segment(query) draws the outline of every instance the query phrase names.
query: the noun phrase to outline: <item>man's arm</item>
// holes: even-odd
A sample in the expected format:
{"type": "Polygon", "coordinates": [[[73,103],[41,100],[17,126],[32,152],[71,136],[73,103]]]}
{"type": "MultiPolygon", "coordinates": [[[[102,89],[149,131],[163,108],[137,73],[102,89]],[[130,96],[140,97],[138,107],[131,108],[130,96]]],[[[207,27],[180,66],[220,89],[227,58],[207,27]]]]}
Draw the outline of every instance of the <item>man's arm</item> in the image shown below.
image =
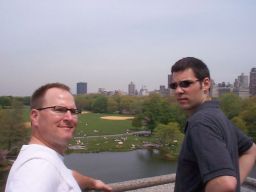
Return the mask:
{"type": "MultiPolygon", "coordinates": [[[[206,192],[231,192],[236,190],[237,181],[235,177],[231,176],[220,176],[222,177],[217,177],[209,181],[206,185],[206,192]]],[[[256,157],[256,146],[254,143],[243,155],[239,157],[240,181],[241,185],[245,179],[246,178],[253,167],[255,163],[256,157]]]]}
{"type": "Polygon", "coordinates": [[[84,188],[90,189],[94,189],[101,190],[107,192],[111,192],[112,190],[112,188],[111,187],[100,180],[97,180],[87,176],[85,176],[74,170],[72,171],[74,172],[72,172],[75,179],[79,185],[81,189],[86,189],[84,188]]]}
{"type": "Polygon", "coordinates": [[[217,177],[207,182],[205,189],[206,192],[235,192],[236,190],[237,183],[237,179],[235,177],[231,176],[219,176],[221,177],[217,177]]]}
{"type": "Polygon", "coordinates": [[[244,154],[239,157],[239,161],[240,177],[240,183],[242,184],[252,169],[255,163],[256,157],[256,146],[253,142],[253,144],[244,154]]]}

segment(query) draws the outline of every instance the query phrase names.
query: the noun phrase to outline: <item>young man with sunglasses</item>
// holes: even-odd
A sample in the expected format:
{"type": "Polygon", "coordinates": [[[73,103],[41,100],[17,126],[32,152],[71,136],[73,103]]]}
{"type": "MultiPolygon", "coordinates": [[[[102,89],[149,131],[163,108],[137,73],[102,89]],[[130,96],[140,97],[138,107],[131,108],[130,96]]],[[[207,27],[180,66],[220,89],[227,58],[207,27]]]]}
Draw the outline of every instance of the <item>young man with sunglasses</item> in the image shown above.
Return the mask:
{"type": "Polygon", "coordinates": [[[21,150],[9,173],[5,191],[8,192],[12,192],[16,191],[23,192],[66,192],[70,191],[75,192],[80,192],[82,188],[92,188],[110,192],[112,188],[101,181],[82,175],[78,172],[69,170],[63,163],[63,156],[68,144],[72,137],[78,122],[78,114],[81,112],[76,107],[73,95],[72,95],[68,86],[58,83],[52,83],[50,84],[46,84],[35,91],[31,98],[31,109],[30,116],[32,131],[32,133],[29,145],[23,145],[21,150]]]}
{"type": "Polygon", "coordinates": [[[185,135],[178,161],[175,186],[175,192],[236,192],[240,191],[240,185],[245,179],[254,165],[256,157],[256,149],[255,145],[251,139],[245,135],[236,127],[230,122],[220,109],[218,101],[211,99],[209,95],[211,84],[210,74],[208,68],[201,60],[191,57],[186,57],[176,62],[172,67],[171,71],[172,75],[171,79],[170,88],[173,89],[176,98],[181,108],[187,112],[188,117],[184,131],[185,135]]]}

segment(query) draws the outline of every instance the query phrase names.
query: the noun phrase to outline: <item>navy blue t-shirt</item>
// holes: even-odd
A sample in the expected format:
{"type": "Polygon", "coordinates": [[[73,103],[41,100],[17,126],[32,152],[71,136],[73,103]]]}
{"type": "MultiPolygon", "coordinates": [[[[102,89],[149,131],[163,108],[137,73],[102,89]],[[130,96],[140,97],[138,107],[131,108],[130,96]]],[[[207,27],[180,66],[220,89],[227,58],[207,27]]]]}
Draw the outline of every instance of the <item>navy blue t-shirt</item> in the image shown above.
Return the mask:
{"type": "Polygon", "coordinates": [[[188,120],[185,129],[185,136],[179,157],[177,171],[176,173],[175,192],[199,192],[204,191],[205,185],[209,180],[219,176],[232,176],[236,177],[238,182],[237,191],[240,191],[239,164],[239,156],[241,155],[251,147],[253,143],[251,139],[244,134],[228,120],[224,113],[219,108],[219,103],[216,101],[207,101],[200,106],[196,111],[188,120]]]}

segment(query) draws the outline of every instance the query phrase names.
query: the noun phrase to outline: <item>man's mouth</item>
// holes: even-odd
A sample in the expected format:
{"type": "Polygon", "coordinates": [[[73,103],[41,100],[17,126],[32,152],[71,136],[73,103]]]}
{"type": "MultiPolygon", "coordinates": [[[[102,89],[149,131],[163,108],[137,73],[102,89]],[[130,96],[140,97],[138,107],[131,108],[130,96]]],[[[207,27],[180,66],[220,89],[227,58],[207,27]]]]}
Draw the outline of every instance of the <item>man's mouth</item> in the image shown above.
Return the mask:
{"type": "Polygon", "coordinates": [[[60,125],[59,127],[61,128],[70,129],[75,128],[71,125],[60,125]]]}
{"type": "Polygon", "coordinates": [[[186,98],[178,98],[177,100],[180,102],[188,101],[188,99],[186,98]]]}

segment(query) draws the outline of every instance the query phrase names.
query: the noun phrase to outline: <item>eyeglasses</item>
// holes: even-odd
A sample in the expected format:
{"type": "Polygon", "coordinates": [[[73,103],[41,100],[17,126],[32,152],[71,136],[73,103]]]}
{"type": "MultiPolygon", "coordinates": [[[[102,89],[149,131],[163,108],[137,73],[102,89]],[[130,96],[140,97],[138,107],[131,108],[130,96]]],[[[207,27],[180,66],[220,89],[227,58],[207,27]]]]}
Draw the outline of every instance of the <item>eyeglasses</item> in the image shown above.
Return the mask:
{"type": "Polygon", "coordinates": [[[185,80],[178,82],[174,82],[169,84],[169,88],[174,89],[174,90],[177,89],[178,85],[180,88],[187,88],[192,84],[193,84],[198,81],[200,81],[198,79],[194,81],[192,80],[185,80]]]}
{"type": "Polygon", "coordinates": [[[77,115],[81,113],[81,110],[73,108],[68,108],[61,106],[52,106],[48,107],[38,108],[36,109],[40,111],[40,110],[51,109],[55,112],[60,114],[64,114],[63,115],[67,113],[67,111],[71,111],[69,112],[73,115],[77,115]]]}

